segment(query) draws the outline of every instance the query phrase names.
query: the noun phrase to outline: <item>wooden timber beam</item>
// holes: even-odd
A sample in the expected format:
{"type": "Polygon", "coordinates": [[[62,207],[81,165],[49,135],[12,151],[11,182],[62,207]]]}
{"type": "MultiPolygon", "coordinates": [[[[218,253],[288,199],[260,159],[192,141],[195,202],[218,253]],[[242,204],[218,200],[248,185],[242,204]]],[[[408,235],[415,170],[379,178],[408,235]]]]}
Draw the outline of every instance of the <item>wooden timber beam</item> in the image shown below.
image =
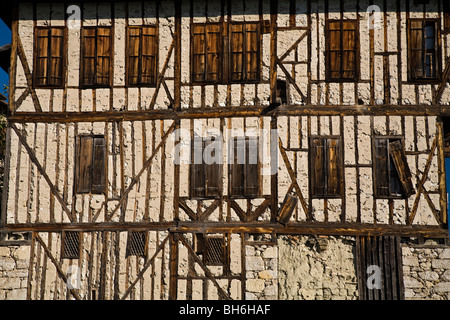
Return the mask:
{"type": "MultiPolygon", "coordinates": [[[[264,106],[255,106],[253,107],[223,107],[201,108],[183,109],[179,111],[168,109],[128,111],[84,112],[18,112],[8,117],[8,121],[12,123],[64,123],[97,122],[135,121],[158,120],[196,119],[209,118],[252,117],[259,117],[263,111],[268,107],[264,106]]],[[[442,116],[450,117],[450,106],[416,105],[385,105],[379,106],[357,105],[285,105],[278,107],[274,110],[268,112],[265,116],[335,116],[376,115],[393,116],[397,115],[404,116],[442,116]]]]}
{"type": "Polygon", "coordinates": [[[387,235],[409,237],[448,238],[448,230],[437,226],[413,225],[401,225],[354,223],[328,222],[290,222],[285,226],[279,223],[259,221],[251,222],[201,222],[194,221],[190,222],[128,222],[122,223],[118,222],[98,223],[47,223],[25,224],[8,224],[3,228],[0,229],[0,233],[5,232],[50,232],[73,231],[93,232],[98,231],[127,231],[131,230],[164,231],[168,231],[178,233],[268,233],[300,235],[345,235],[352,236],[365,235],[376,236],[387,235]]]}

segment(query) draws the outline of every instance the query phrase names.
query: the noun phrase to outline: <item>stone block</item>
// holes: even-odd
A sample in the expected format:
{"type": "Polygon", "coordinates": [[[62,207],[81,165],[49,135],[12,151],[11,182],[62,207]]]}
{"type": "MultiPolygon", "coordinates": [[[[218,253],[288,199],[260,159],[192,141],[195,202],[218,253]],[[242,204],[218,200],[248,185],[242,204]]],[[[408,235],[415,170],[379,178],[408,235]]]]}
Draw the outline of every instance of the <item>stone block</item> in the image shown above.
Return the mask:
{"type": "Polygon", "coordinates": [[[450,270],[447,270],[442,274],[441,278],[442,276],[442,280],[446,281],[450,281],[450,270]]]}
{"type": "Polygon", "coordinates": [[[260,271],[264,270],[264,262],[261,256],[250,256],[250,257],[246,257],[246,266],[247,270],[258,271],[260,271]]]}
{"type": "Polygon", "coordinates": [[[20,278],[1,278],[0,281],[0,288],[5,289],[16,289],[20,288],[20,278]]]}
{"type": "Polygon", "coordinates": [[[450,269],[450,260],[446,259],[434,259],[431,264],[432,268],[439,268],[446,269],[450,269]]]}
{"type": "Polygon", "coordinates": [[[405,288],[422,288],[423,286],[419,281],[413,278],[409,277],[405,276],[407,277],[404,277],[404,284],[405,288]]]}
{"type": "Polygon", "coordinates": [[[450,292],[450,282],[441,282],[437,284],[433,288],[435,292],[441,293],[450,292]]]}
{"type": "Polygon", "coordinates": [[[9,247],[0,247],[0,257],[9,257],[10,255],[10,251],[9,247]]]}
{"type": "Polygon", "coordinates": [[[261,292],[264,290],[265,286],[265,281],[261,279],[248,279],[246,283],[246,287],[247,291],[252,292],[261,292]]]}
{"type": "Polygon", "coordinates": [[[30,255],[30,247],[28,246],[21,246],[14,252],[13,256],[15,259],[26,260],[24,259],[29,259],[30,255]]]}
{"type": "MultiPolygon", "coordinates": [[[[450,248],[446,248],[439,254],[439,258],[442,259],[450,259],[450,248]]],[[[450,264],[450,261],[449,262],[450,264]]]]}
{"type": "Polygon", "coordinates": [[[0,257],[0,271],[4,271],[13,270],[15,267],[15,262],[13,258],[7,257],[0,257]]]}
{"type": "Polygon", "coordinates": [[[272,246],[270,246],[265,250],[263,251],[262,256],[264,258],[276,258],[277,256],[277,248],[272,246]]]}
{"type": "Polygon", "coordinates": [[[437,281],[439,278],[439,274],[433,271],[426,271],[424,272],[419,272],[419,277],[424,280],[431,281],[437,281]]]}
{"type": "Polygon", "coordinates": [[[403,259],[403,265],[406,266],[419,266],[418,256],[404,256],[403,259]]]}
{"type": "Polygon", "coordinates": [[[262,279],[270,279],[274,278],[273,274],[271,270],[263,270],[258,273],[259,278],[262,279]]]}
{"type": "Polygon", "coordinates": [[[26,300],[27,289],[19,289],[15,290],[12,290],[8,292],[7,291],[6,298],[8,300],[26,300]]]}

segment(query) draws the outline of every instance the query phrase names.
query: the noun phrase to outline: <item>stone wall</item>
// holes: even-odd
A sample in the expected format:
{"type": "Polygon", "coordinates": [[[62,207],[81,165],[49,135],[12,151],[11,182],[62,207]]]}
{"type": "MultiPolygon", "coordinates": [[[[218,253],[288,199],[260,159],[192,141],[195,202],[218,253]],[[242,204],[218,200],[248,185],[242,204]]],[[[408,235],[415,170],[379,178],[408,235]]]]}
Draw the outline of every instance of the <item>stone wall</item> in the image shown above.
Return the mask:
{"type": "Polygon", "coordinates": [[[278,299],[278,248],[274,245],[246,245],[246,290],[245,299],[250,300],[271,300],[278,299]]]}
{"type": "Polygon", "coordinates": [[[0,300],[26,300],[27,284],[30,250],[30,246],[5,246],[0,248],[0,300]]]}
{"type": "Polygon", "coordinates": [[[409,246],[403,243],[402,248],[403,269],[405,293],[405,298],[411,300],[416,300],[420,299],[427,300],[450,300],[450,247],[428,247],[409,246]]]}
{"type": "Polygon", "coordinates": [[[355,241],[354,237],[335,237],[317,238],[313,236],[283,236],[278,239],[279,257],[279,299],[282,300],[354,300],[358,298],[356,267],[354,261],[355,245],[355,241]]]}

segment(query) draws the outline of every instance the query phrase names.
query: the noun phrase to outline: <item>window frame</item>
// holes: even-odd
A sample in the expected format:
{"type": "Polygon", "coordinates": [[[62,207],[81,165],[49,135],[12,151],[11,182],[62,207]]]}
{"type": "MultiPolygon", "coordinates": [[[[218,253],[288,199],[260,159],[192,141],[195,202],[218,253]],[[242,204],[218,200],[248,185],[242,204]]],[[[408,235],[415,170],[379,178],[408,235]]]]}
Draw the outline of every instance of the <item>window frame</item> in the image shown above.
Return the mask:
{"type": "Polygon", "coordinates": [[[133,25],[127,26],[126,31],[125,70],[125,79],[127,87],[156,87],[156,85],[159,73],[158,67],[159,65],[159,28],[157,24],[150,24],[146,25],[133,25]],[[156,29],[155,30],[153,47],[154,45],[155,51],[154,62],[152,66],[153,72],[154,82],[142,82],[142,61],[144,57],[142,52],[143,42],[143,29],[144,27],[156,29]],[[137,57],[138,61],[138,74],[137,76],[138,80],[136,84],[130,82],[130,75],[129,71],[130,65],[130,29],[139,29],[139,52],[137,57]]]}
{"type": "Polygon", "coordinates": [[[359,81],[360,75],[360,44],[359,25],[357,19],[326,19],[325,24],[325,36],[327,40],[326,42],[325,55],[325,78],[326,82],[355,82],[359,81]],[[331,77],[331,51],[338,51],[341,58],[343,51],[353,51],[355,56],[354,66],[354,77],[350,78],[343,78],[342,75],[344,73],[343,68],[342,59],[340,59],[339,77],[331,77]],[[340,26],[339,31],[340,36],[339,50],[330,50],[331,43],[330,28],[330,23],[335,23],[338,22],[340,26]],[[355,46],[354,50],[343,50],[343,32],[348,30],[353,30],[355,34],[355,46]],[[356,29],[343,29],[343,22],[349,22],[354,23],[356,29]]]}
{"type": "MultiPolygon", "coordinates": [[[[263,30],[262,21],[256,20],[258,21],[248,21],[244,22],[238,21],[231,21],[227,23],[215,22],[191,23],[190,28],[190,33],[191,37],[190,42],[190,81],[191,85],[238,84],[254,84],[261,83],[262,71],[262,38],[263,30]],[[218,44],[221,53],[218,59],[218,73],[219,75],[217,80],[196,80],[194,73],[196,69],[194,65],[194,57],[195,53],[194,44],[194,27],[205,27],[205,41],[207,37],[206,27],[211,25],[215,25],[219,27],[219,39],[218,44]],[[246,54],[245,45],[245,33],[250,32],[245,29],[245,25],[252,24],[256,25],[257,33],[257,50],[256,54],[258,59],[257,64],[257,75],[255,80],[247,80],[247,78],[240,80],[232,80],[231,61],[232,63],[232,25],[243,25],[243,42],[242,46],[243,50],[243,62],[242,70],[246,70],[245,58],[246,54]]],[[[205,79],[207,78],[206,74],[208,69],[207,62],[207,44],[205,43],[205,68],[204,66],[205,79]]]]}
{"type": "MultiPolygon", "coordinates": [[[[309,148],[308,152],[309,156],[308,158],[309,166],[309,190],[311,199],[341,199],[344,195],[344,188],[343,184],[344,176],[344,168],[343,145],[341,136],[333,135],[311,135],[309,138],[309,148]],[[337,193],[328,193],[327,187],[329,178],[328,167],[323,165],[324,173],[323,173],[325,181],[324,182],[324,194],[316,194],[315,190],[315,185],[316,169],[314,165],[314,161],[313,156],[315,151],[313,150],[314,140],[320,139],[326,142],[328,147],[328,140],[337,140],[336,146],[338,149],[336,155],[337,162],[336,163],[337,170],[336,171],[338,175],[336,178],[338,183],[337,185],[338,191],[337,193]]],[[[329,163],[329,153],[327,150],[324,156],[323,163],[324,164],[329,163]]]]}
{"type": "MultiPolygon", "coordinates": [[[[200,200],[219,199],[223,192],[223,163],[215,163],[209,164],[205,163],[204,158],[204,154],[206,146],[206,143],[211,143],[216,140],[212,140],[213,137],[206,137],[196,136],[191,141],[191,154],[190,156],[191,162],[189,170],[189,199],[200,200]],[[217,194],[208,194],[208,189],[206,176],[208,171],[209,166],[219,166],[219,171],[217,174],[218,179],[222,179],[219,181],[217,181],[217,194]],[[197,195],[197,191],[193,190],[196,188],[195,179],[195,175],[198,171],[196,170],[200,170],[200,173],[203,180],[204,191],[201,195],[197,195]],[[195,156],[194,156],[196,145],[196,141],[201,140],[202,146],[202,163],[195,163],[195,156]]],[[[222,157],[223,155],[223,143],[220,137],[214,137],[220,143],[221,147],[222,157]]]]}
{"type": "Polygon", "coordinates": [[[408,198],[406,190],[404,190],[400,176],[395,167],[395,164],[391,165],[392,160],[390,154],[390,148],[389,144],[394,141],[400,141],[402,148],[403,154],[405,154],[405,140],[403,136],[391,135],[374,135],[372,138],[372,162],[373,190],[374,198],[381,199],[404,199],[408,198]],[[376,140],[387,140],[387,151],[386,149],[387,161],[388,163],[386,168],[388,181],[388,195],[384,195],[380,194],[378,190],[379,186],[379,182],[377,178],[379,168],[377,168],[376,151],[376,140]],[[392,180],[391,167],[396,171],[396,175],[398,179],[398,183],[402,191],[402,194],[392,194],[391,191],[392,180]]]}
{"type": "Polygon", "coordinates": [[[67,58],[67,28],[60,26],[34,26],[34,41],[33,48],[34,46],[33,63],[33,87],[38,88],[53,88],[57,89],[59,88],[63,88],[66,82],[67,58]],[[61,56],[57,58],[61,58],[60,76],[61,80],[60,84],[49,83],[49,79],[51,78],[52,62],[51,64],[52,56],[52,43],[51,39],[53,35],[52,32],[53,29],[57,29],[62,31],[62,42],[60,48],[61,56]],[[46,76],[45,76],[47,84],[38,84],[38,80],[37,78],[38,74],[37,70],[39,55],[38,57],[39,47],[38,34],[39,30],[47,30],[49,33],[47,37],[47,61],[46,76]]]}
{"type": "Polygon", "coordinates": [[[235,199],[252,199],[257,198],[261,196],[261,154],[260,141],[259,137],[247,136],[242,137],[234,136],[229,139],[228,162],[228,194],[230,198],[235,199]],[[233,190],[233,183],[235,178],[234,165],[243,165],[242,176],[242,181],[243,189],[242,194],[235,194],[233,190]],[[256,175],[257,173],[256,182],[257,180],[256,189],[257,187],[256,193],[252,194],[248,191],[249,186],[247,184],[247,176],[252,169],[246,166],[256,166],[256,175]],[[245,163],[243,164],[236,163],[237,161],[237,155],[233,152],[236,148],[236,144],[239,141],[244,141],[245,145],[245,163]],[[257,164],[247,162],[250,157],[249,150],[250,152],[250,141],[252,140],[256,141],[257,155],[257,164]],[[233,161],[229,158],[233,155],[233,161]]]}
{"type": "Polygon", "coordinates": [[[79,134],[81,135],[77,135],[76,140],[75,150],[74,183],[73,189],[74,195],[87,195],[100,194],[107,195],[107,179],[108,175],[107,168],[107,160],[108,156],[107,151],[107,142],[106,137],[103,135],[79,134]],[[80,191],[80,180],[79,176],[81,163],[80,159],[82,146],[81,141],[82,138],[91,138],[92,140],[91,158],[90,171],[89,175],[90,183],[89,191],[80,191]],[[104,175],[102,180],[104,184],[102,190],[93,190],[93,185],[92,183],[94,170],[95,152],[95,145],[94,140],[100,138],[104,140],[103,170],[104,175]]]}
{"type": "Polygon", "coordinates": [[[113,76],[114,56],[113,52],[114,50],[114,26],[83,26],[81,29],[80,54],[80,69],[79,84],[80,88],[108,88],[112,87],[114,75],[113,76]],[[99,29],[109,29],[109,55],[108,82],[105,84],[101,84],[97,83],[97,76],[98,64],[97,62],[99,57],[98,46],[99,37],[98,33],[99,29]],[[94,52],[95,56],[93,57],[94,61],[94,65],[93,76],[94,79],[92,84],[86,84],[84,79],[85,79],[86,68],[85,59],[85,38],[86,36],[85,31],[88,30],[95,30],[95,47],[94,52]]]}
{"type": "MultiPolygon", "coordinates": [[[[438,83],[441,81],[442,73],[442,56],[441,33],[441,24],[439,18],[409,18],[407,21],[407,75],[409,83],[417,83],[421,84],[426,83],[438,83]],[[412,56],[411,40],[412,28],[410,23],[414,21],[422,21],[422,31],[424,35],[425,33],[424,29],[427,22],[433,22],[435,25],[434,33],[435,33],[435,43],[436,69],[436,77],[414,77],[412,73],[412,61],[411,54],[412,56]]],[[[425,43],[425,37],[422,37],[422,47],[421,54],[423,63],[422,70],[424,74],[425,72],[425,43]]]]}

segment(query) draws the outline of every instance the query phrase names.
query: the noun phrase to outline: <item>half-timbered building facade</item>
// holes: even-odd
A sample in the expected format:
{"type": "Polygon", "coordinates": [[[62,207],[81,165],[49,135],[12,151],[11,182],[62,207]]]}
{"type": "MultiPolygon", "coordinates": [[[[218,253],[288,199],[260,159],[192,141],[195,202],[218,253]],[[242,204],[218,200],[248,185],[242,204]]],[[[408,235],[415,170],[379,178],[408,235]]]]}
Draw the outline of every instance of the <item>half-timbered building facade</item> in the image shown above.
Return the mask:
{"type": "MultiPolygon", "coordinates": [[[[450,71],[450,14],[448,1],[229,0],[214,1],[174,0],[164,1],[52,3],[18,2],[13,8],[6,167],[0,221],[3,245],[26,250],[26,276],[20,289],[25,299],[205,299],[328,298],[335,290],[318,284],[308,289],[322,293],[307,295],[305,285],[290,292],[285,278],[302,263],[293,259],[297,246],[324,254],[350,247],[350,270],[341,282],[338,270],[329,274],[346,290],[339,298],[402,299],[414,296],[410,278],[403,274],[408,241],[422,245],[432,238],[445,264],[435,270],[441,283],[447,261],[448,227],[445,170],[446,143],[450,130],[450,89],[448,83],[450,71]],[[381,273],[380,287],[370,287],[366,282],[374,265],[381,273]]],[[[331,269],[345,263],[336,258],[331,269]]]]}

